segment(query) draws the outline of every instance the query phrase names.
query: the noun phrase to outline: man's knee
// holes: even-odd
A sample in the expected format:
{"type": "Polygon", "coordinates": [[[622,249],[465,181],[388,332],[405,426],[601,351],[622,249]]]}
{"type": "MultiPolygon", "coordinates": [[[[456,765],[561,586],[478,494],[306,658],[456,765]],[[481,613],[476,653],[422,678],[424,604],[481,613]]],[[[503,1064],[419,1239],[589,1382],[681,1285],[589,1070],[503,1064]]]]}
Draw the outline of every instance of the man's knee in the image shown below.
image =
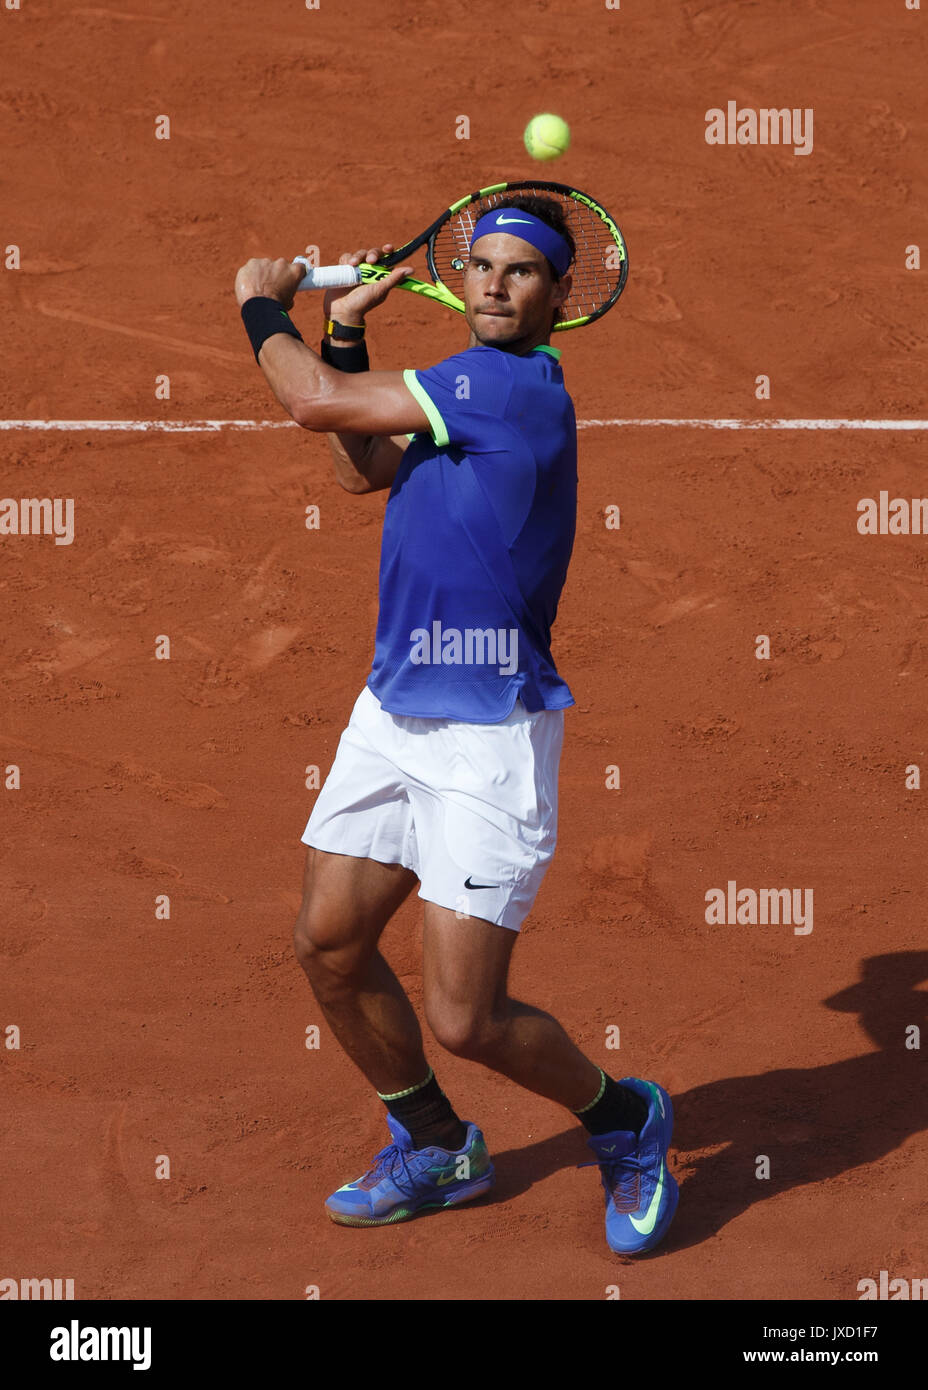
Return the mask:
{"type": "Polygon", "coordinates": [[[316,924],[311,914],[310,906],[305,898],[293,927],[293,941],[296,957],[303,968],[308,970],[322,955],[316,932],[316,924]]]}
{"type": "Polygon", "coordinates": [[[307,852],[302,903],[293,931],[294,946],[297,957],[307,974],[351,981],[362,974],[377,948],[377,942],[387,922],[411,891],[417,880],[415,874],[400,865],[322,852],[309,847],[307,852]]]}
{"type": "Polygon", "coordinates": [[[364,915],[359,911],[351,873],[355,866],[324,855],[310,847],[307,852],[302,901],[293,929],[294,950],[299,963],[314,984],[331,979],[333,983],[352,980],[361,969],[369,950],[364,915]]]}
{"type": "Polygon", "coordinates": [[[360,979],[363,974],[370,952],[362,940],[345,940],[344,924],[333,919],[331,912],[308,892],[304,898],[293,929],[293,941],[296,958],[306,974],[315,986],[327,986],[334,989],[350,987],[360,979]]]}
{"type": "Polygon", "coordinates": [[[446,1000],[433,1001],[425,1005],[426,1019],[435,1038],[446,1051],[465,1059],[475,1061],[489,1061],[495,1053],[506,1024],[505,1015],[485,1013],[466,1004],[453,1004],[446,1000]]]}

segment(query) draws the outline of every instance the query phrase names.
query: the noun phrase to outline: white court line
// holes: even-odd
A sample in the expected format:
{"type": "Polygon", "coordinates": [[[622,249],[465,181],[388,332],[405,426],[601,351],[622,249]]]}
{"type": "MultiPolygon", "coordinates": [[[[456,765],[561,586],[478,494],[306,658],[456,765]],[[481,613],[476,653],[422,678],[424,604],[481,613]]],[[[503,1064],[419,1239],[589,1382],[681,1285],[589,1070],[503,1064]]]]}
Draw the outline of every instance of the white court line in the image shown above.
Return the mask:
{"type": "Polygon", "coordinates": [[[203,420],[62,420],[0,420],[0,430],[15,431],[100,431],[121,432],[212,433],[228,430],[250,431],[286,428],[299,428],[295,421],[203,420]]]}
{"type": "Polygon", "coordinates": [[[811,419],[702,419],[698,418],[646,419],[615,419],[578,421],[578,428],[615,427],[682,427],[702,429],[729,430],[886,430],[923,431],[928,430],[928,420],[854,419],[835,418],[811,419]]]}
{"type": "MultiPolygon", "coordinates": [[[[675,427],[698,429],[767,431],[776,430],[841,430],[928,431],[928,420],[904,419],[750,419],[660,418],[620,419],[584,419],[577,422],[578,429],[675,427]]],[[[76,420],[0,419],[0,431],[140,432],[189,433],[215,433],[225,431],[255,431],[300,428],[294,420],[101,420],[76,420]]]]}

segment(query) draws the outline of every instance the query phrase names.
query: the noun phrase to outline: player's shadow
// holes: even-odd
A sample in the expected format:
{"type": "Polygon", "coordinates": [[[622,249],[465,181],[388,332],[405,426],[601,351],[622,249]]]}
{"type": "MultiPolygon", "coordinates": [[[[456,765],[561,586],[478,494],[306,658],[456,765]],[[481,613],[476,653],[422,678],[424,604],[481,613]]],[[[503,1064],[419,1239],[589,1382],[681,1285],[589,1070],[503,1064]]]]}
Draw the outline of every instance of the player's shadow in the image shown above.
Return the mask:
{"type": "MultiPolygon", "coordinates": [[[[676,1117],[670,1163],[681,1186],[679,1210],[668,1235],[655,1254],[701,1243],[755,1203],[792,1188],[831,1179],[851,1169],[873,1163],[899,1147],[910,1136],[928,1127],[928,1075],[923,1050],[906,1046],[907,1029],[915,1026],[925,1035],[928,992],[917,987],[928,979],[928,950],[874,956],[864,961],[860,982],[822,1001],[827,1008],[856,1014],[878,1050],[834,1063],[724,1078],[673,1096],[676,1117]],[[770,1178],[757,1177],[759,1155],[769,1157],[770,1178]],[[693,1156],[683,1164],[673,1159],[675,1154],[693,1156]]],[[[564,1134],[520,1154],[522,1176],[532,1182],[557,1168],[577,1161],[574,1135],[564,1134]]]]}

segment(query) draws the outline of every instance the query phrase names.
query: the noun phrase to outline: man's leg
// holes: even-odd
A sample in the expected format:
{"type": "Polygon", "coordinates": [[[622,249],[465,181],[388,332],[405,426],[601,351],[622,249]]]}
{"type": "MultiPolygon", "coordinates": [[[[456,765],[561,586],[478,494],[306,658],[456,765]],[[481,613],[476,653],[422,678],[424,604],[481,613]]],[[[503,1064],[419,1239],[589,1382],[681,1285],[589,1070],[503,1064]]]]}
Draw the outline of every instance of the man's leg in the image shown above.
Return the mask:
{"type": "Polygon", "coordinates": [[[428,1071],[419,1024],[414,1011],[397,978],[376,946],[384,927],[418,882],[414,873],[400,865],[307,848],[303,901],[294,928],[294,949],[327,1021],[343,1049],[379,1093],[393,1093],[422,1081],[428,1071]]]}
{"type": "Polygon", "coordinates": [[[678,1186],[666,1163],[673,1125],[671,1096],[655,1083],[629,1077],[620,1082],[606,1075],[575,1046],[555,1019],[536,1007],[508,998],[506,979],[516,933],[480,918],[459,918],[455,912],[428,902],[426,909],[424,967],[426,1016],[437,1039],[450,1050],[509,1077],[518,1084],[569,1108],[589,1132],[588,1144],[596,1156],[605,1195],[605,1237],[612,1251],[632,1255],[652,1248],[663,1239],[677,1208],[678,1186]]]}
{"type": "Polygon", "coordinates": [[[419,881],[414,873],[400,865],[308,848],[303,901],[294,929],[294,948],[327,1021],[340,1044],[375,1089],[390,1113],[408,1130],[416,1149],[434,1144],[456,1151],[465,1141],[466,1129],[438,1084],[425,1058],[419,1021],[399,981],[376,946],[386,923],[419,881]]]}
{"type": "Polygon", "coordinates": [[[423,947],[424,1009],[429,1026],[442,1046],[457,1055],[474,1060],[574,1112],[587,1127],[604,1133],[617,1128],[636,1130],[646,1121],[647,1108],[637,1096],[616,1084],[606,1086],[603,1072],[573,1043],[557,1020],[542,1010],[508,996],[507,977],[517,932],[475,917],[459,918],[453,910],[426,902],[423,947]]]}
{"type": "Polygon", "coordinates": [[[483,1138],[476,1126],[463,1126],[425,1061],[419,1024],[408,998],[376,946],[384,926],[418,880],[411,870],[369,859],[308,848],[304,898],[294,930],[296,952],[324,1014],[339,1043],[379,1093],[388,1110],[394,1142],[361,1177],[338,1188],[325,1202],[327,1213],[336,1223],[357,1226],[388,1224],[411,1216],[424,1207],[450,1207],[482,1195],[492,1187],[494,1171],[483,1138]],[[395,1161],[396,1147],[401,1151],[402,1163],[395,1161]]]}
{"type": "Polygon", "coordinates": [[[437,1040],[452,1053],[478,1061],[534,1092],[576,1111],[595,1098],[601,1082],[600,1069],[575,1046],[556,1019],[543,1011],[509,997],[507,983],[510,958],[519,933],[475,917],[459,918],[454,911],[426,902],[423,944],[423,969],[425,1016],[437,1040]]]}

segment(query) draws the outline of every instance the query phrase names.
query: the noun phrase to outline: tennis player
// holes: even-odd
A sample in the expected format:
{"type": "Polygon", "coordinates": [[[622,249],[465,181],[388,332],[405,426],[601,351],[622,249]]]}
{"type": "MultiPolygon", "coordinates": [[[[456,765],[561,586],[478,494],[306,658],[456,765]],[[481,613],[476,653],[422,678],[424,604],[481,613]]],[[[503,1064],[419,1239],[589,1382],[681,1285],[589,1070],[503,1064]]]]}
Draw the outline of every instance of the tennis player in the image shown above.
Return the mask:
{"type": "MultiPolygon", "coordinates": [[[[508,994],[511,953],[556,848],[558,778],[565,709],[575,703],[551,656],[550,635],[574,542],[577,498],[576,420],[551,332],[569,292],[576,247],[559,202],[521,194],[495,205],[476,222],[463,278],[468,348],[425,370],[369,371],[364,319],[413,267],[400,265],[382,280],[325,295],[326,333],[317,356],[287,316],[304,269],[284,260],[252,259],[237,272],[236,294],[255,355],[280,403],[302,427],[328,434],[338,482],[350,493],[388,491],[382,537],[379,614],[373,662],[302,838],[308,846],[303,900],[294,931],[296,953],[333,1034],[385,1104],[391,1139],[362,1176],[338,1188],[325,1203],[331,1219],[350,1226],[375,1226],[407,1219],[424,1208],[456,1206],[491,1190],[495,1171],[478,1125],[459,1118],[426,1057],[416,1012],[377,945],[385,925],[416,885],[424,903],[423,1012],[439,1045],[563,1106],[585,1126],[605,1192],[607,1243],[623,1255],[649,1250],[664,1237],[676,1209],[679,1188],[666,1163],[673,1121],[670,1096],[658,1084],[631,1077],[616,1080],[580,1051],[553,1016],[508,994]]],[[[354,266],[393,250],[389,245],[340,257],[354,266]]]]}

